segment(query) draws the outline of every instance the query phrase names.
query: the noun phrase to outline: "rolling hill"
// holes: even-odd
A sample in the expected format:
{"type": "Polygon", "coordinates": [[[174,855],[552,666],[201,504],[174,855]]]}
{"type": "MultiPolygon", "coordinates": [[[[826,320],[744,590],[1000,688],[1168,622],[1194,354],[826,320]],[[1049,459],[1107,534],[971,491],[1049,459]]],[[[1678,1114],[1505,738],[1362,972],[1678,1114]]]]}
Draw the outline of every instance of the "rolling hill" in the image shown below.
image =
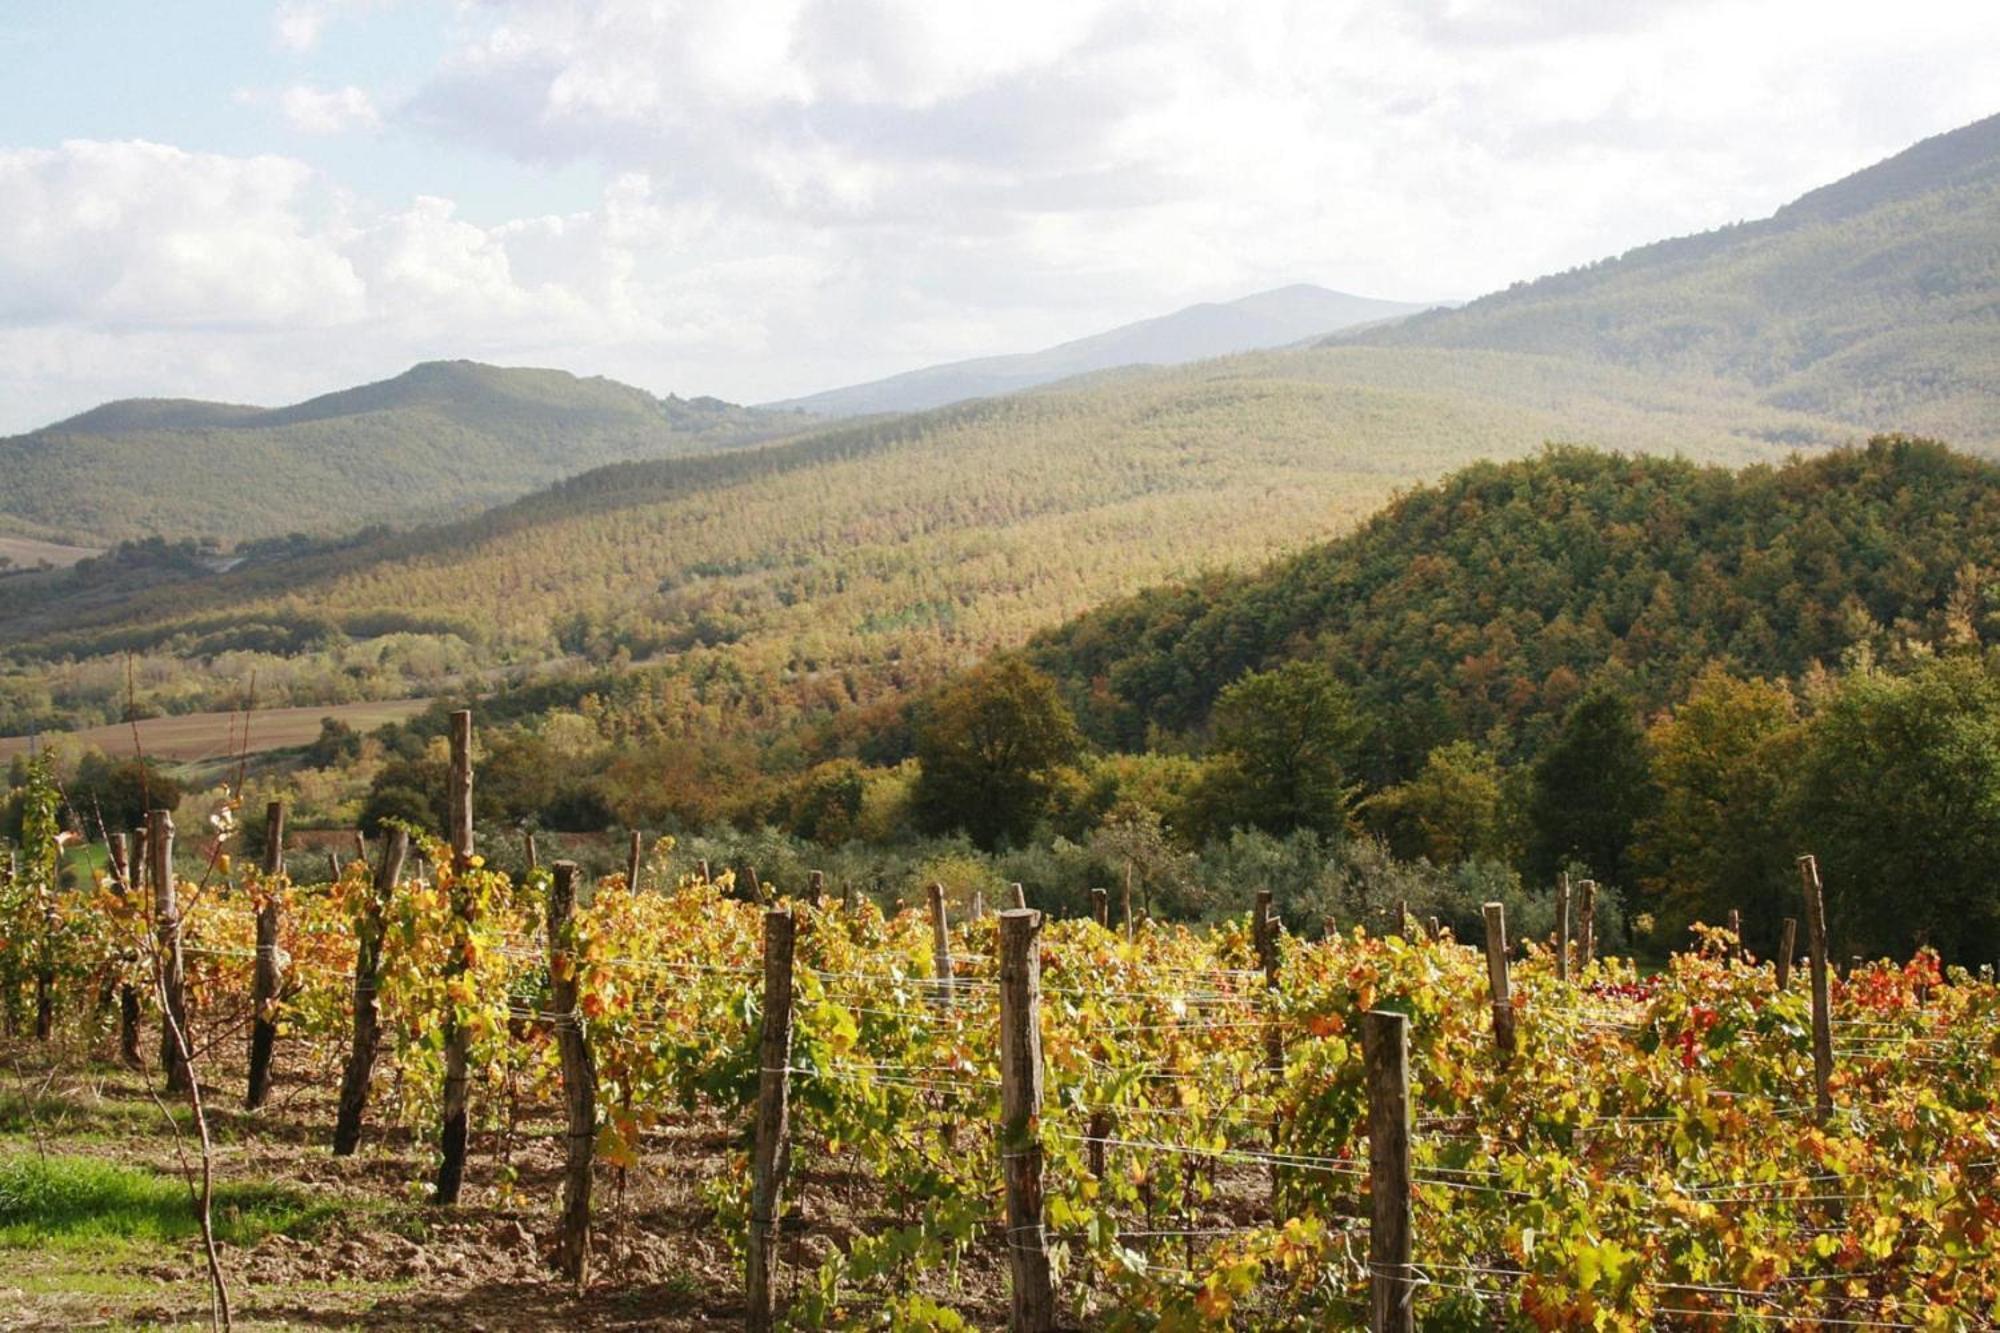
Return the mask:
{"type": "Polygon", "coordinates": [[[1401,489],[1483,458],[1521,457],[1554,437],[1731,462],[1780,458],[1792,445],[1830,445],[1855,438],[1842,424],[1623,372],[1529,357],[1352,348],[1258,353],[834,428],[750,449],[599,469],[471,519],[250,562],[223,573],[134,570],[129,583],[112,565],[0,581],[0,633],[17,665],[0,676],[0,731],[115,717],[124,693],[124,652],[138,652],[141,701],[180,710],[228,703],[254,670],[267,705],[432,692],[481,669],[566,660],[653,662],[661,691],[686,693],[676,728],[771,732],[789,718],[834,711],[915,686],[1119,594],[1214,567],[1247,567],[1356,523],[1401,489]]]}
{"type": "Polygon", "coordinates": [[[733,447],[801,428],[799,415],[740,408],[712,399],[659,399],[622,383],[550,370],[502,368],[469,362],[432,362],[390,379],[275,409],[182,400],[131,400],[109,403],[29,434],[0,440],[0,533],[96,543],[151,536],[247,540],[296,531],[324,535],[378,523],[408,523],[482,508],[604,463],[733,447]]]}
{"type": "Polygon", "coordinates": [[[1137,365],[1175,365],[1242,352],[1278,348],[1341,329],[1411,315],[1428,307],[1415,304],[1358,297],[1306,284],[1297,284],[1222,303],[1204,303],[1034,352],[986,357],[928,367],[867,383],[835,389],[770,405],[834,417],[924,410],[974,398],[997,396],[1097,371],[1137,365]]]}
{"type": "Polygon", "coordinates": [[[1903,153],[1801,197],[1765,219],[1655,244],[1580,269],[1522,284],[1465,305],[1338,338],[1377,346],[1508,351],[1581,359],[1676,377],[1711,376],[1745,386],[1770,405],[1840,417],[1876,428],[1921,432],[1983,449],[2000,448],[2000,115],[1918,143],[1903,153]]]}
{"type": "Polygon", "coordinates": [[[1883,436],[1865,446],[1734,471],[1689,461],[1557,448],[1528,459],[1475,465],[1405,495],[1354,532],[1246,574],[1220,574],[1153,588],[1035,638],[1027,655],[1062,682],[1087,730],[1104,746],[1138,750],[1154,735],[1201,732],[1219,692],[1243,673],[1299,658],[1322,660],[1349,683],[1378,728],[1371,739],[1378,782],[1407,777],[1434,745],[1469,738],[1513,754],[1532,746],[1587,687],[1604,680],[1649,708],[1672,702],[1711,660],[1743,674],[1793,678],[1859,647],[1879,661],[2000,642],[2000,623],[1978,591],[2000,577],[2000,467],[1930,442],[1883,436]]]}

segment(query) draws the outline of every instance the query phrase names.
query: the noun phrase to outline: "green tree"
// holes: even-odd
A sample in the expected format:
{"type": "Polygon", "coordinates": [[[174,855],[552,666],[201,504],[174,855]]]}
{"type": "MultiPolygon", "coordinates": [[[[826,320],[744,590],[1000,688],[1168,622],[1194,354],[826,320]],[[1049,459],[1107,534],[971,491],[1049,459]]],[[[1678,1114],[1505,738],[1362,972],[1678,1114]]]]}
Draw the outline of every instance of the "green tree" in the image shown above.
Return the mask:
{"type": "Polygon", "coordinates": [[[1903,678],[1865,667],[1846,676],[1810,722],[1799,802],[1800,851],[1813,851],[1819,858],[1838,950],[1904,955],[1919,944],[1935,945],[1950,961],[1990,960],[2000,948],[2000,894],[1992,870],[2000,860],[2000,680],[1975,658],[1934,659],[1903,678]]]}
{"type": "Polygon", "coordinates": [[[1528,817],[1530,873],[1543,882],[1551,881],[1566,863],[1579,862],[1601,881],[1626,888],[1633,883],[1630,855],[1636,826],[1652,812],[1656,795],[1651,780],[1644,735],[1628,701],[1610,691],[1599,689],[1586,694],[1568,713],[1559,730],[1534,765],[1528,817]]]}
{"type": "Polygon", "coordinates": [[[1804,736],[1793,695],[1782,684],[1736,678],[1713,664],[1694,683],[1684,701],[1648,731],[1648,747],[1660,804],[1638,829],[1639,886],[1672,942],[1692,920],[1721,925],[1732,908],[1743,911],[1745,932],[1760,953],[1774,952],[1783,917],[1799,915],[1787,806],[1804,736]]]}
{"type": "Polygon", "coordinates": [[[1215,704],[1209,769],[1192,801],[1212,836],[1237,828],[1256,828],[1282,834],[1300,828],[1327,835],[1345,832],[1356,787],[1348,782],[1349,764],[1365,728],[1351,696],[1326,665],[1316,662],[1296,661],[1243,676],[1221,691],[1215,704]]]}
{"type": "Polygon", "coordinates": [[[1468,741],[1456,741],[1432,750],[1416,778],[1375,794],[1362,804],[1364,816],[1397,856],[1407,859],[1426,858],[1440,866],[1471,859],[1510,860],[1505,785],[1497,758],[1468,741]]]}
{"type": "Polygon", "coordinates": [[[1047,809],[1061,769],[1079,756],[1082,741],[1073,716],[1049,678],[1020,660],[1011,658],[974,668],[936,694],[920,720],[915,743],[921,772],[912,795],[915,818],[929,831],[944,832],[960,828],[979,845],[990,849],[1004,840],[1024,840],[1047,809]]]}

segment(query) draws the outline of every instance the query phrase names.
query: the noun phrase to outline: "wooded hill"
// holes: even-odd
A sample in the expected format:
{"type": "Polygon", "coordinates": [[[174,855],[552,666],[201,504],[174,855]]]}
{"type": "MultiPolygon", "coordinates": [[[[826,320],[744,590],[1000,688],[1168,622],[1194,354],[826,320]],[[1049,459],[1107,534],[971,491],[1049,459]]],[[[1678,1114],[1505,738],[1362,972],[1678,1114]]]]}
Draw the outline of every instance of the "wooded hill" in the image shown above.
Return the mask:
{"type": "Polygon", "coordinates": [[[575,479],[476,519],[248,563],[225,574],[118,569],[114,560],[0,583],[0,629],[20,667],[0,680],[0,730],[115,718],[126,688],[122,653],[140,651],[139,701],[178,709],[229,701],[255,668],[266,705],[435,690],[471,670],[575,656],[598,661],[674,657],[667,671],[684,682],[710,681],[682,724],[766,725],[797,710],[842,707],[929,679],[1124,592],[1207,568],[1251,566],[1358,521],[1403,487],[1482,458],[1519,457],[1555,437],[1732,462],[1781,457],[1780,441],[1838,442],[1852,434],[1839,424],[1623,373],[1504,355],[1342,349],[1260,354],[862,424],[714,457],[625,465],[575,479]]]}
{"type": "Polygon", "coordinates": [[[131,400],[109,403],[41,430],[0,440],[0,532],[92,542],[159,536],[240,541],[293,532],[326,536],[381,523],[407,523],[480,509],[601,464],[732,447],[801,429],[808,418],[733,406],[714,399],[659,398],[613,380],[460,361],[423,363],[397,377],[276,409],[180,400],[131,400]]]}
{"type": "Polygon", "coordinates": [[[1353,533],[1244,576],[1220,574],[1147,591],[1036,638],[1027,657],[1061,682],[1087,734],[1109,748],[1141,749],[1152,736],[1203,732],[1217,694],[1243,674],[1301,658],[1325,663],[1349,686],[1374,726],[1367,747],[1374,782],[1407,778],[1436,745],[1474,739],[1512,760],[1529,756],[1586,689],[1609,685],[1643,712],[1677,700],[1711,662],[1739,675],[1794,678],[1860,651],[1879,662],[2000,643],[2000,468],[1931,443],[1890,437],[1776,467],[1727,468],[1562,448],[1512,463],[1480,463],[1406,495],[1353,533]]]}
{"type": "Polygon", "coordinates": [[[1433,312],[1352,336],[1370,345],[1501,350],[1582,359],[1682,378],[1714,376],[1749,388],[1768,404],[1839,417],[1880,429],[1916,431],[1984,450],[2000,442],[2000,115],[1924,141],[1877,165],[1804,195],[1768,218],[1656,244],[1484,297],[1458,310],[1433,312]]]}

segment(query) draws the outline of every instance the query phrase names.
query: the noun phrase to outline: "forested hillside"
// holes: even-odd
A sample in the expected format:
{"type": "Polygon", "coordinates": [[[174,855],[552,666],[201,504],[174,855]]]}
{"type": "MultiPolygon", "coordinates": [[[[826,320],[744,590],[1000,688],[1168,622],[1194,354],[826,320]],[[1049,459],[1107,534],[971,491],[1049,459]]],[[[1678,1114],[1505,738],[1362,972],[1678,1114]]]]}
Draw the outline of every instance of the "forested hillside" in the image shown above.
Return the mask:
{"type": "Polygon", "coordinates": [[[391,379],[273,410],[177,400],[131,400],[107,404],[36,432],[0,440],[0,532],[98,542],[157,536],[244,541],[297,531],[317,535],[349,532],[372,523],[403,523],[467,512],[608,462],[707,451],[769,438],[808,424],[796,414],[762,412],[707,399],[661,399],[613,381],[546,370],[500,368],[469,362],[433,362],[391,379]]]}
{"type": "Polygon", "coordinates": [[[1063,682],[1087,733],[1104,746],[1137,748],[1150,734],[1205,731],[1215,698],[1240,675],[1297,659],[1326,663],[1373,719],[1371,776],[1379,782],[1409,776],[1437,744],[1474,738],[1515,759],[1531,752],[1587,689],[1608,685],[1647,711],[1676,700],[1711,662],[1748,675],[1795,677],[1860,650],[1879,660],[2000,642],[2000,468],[1927,442],[1887,439],[1780,466],[1725,467],[1561,448],[1515,463],[1480,463],[1405,496],[1352,534],[1248,575],[1219,575],[1150,590],[1037,638],[1028,657],[1063,682]]]}
{"type": "Polygon", "coordinates": [[[762,729],[791,710],[842,706],[940,674],[1125,591],[1208,568],[1250,565],[1359,521],[1399,488],[1482,458],[1522,456],[1553,437],[1728,461],[1779,457],[1779,442],[1834,443],[1849,436],[1839,424],[1632,376],[1524,357],[1345,349],[1248,356],[847,428],[711,458],[623,466],[576,479],[475,520],[249,562],[226,574],[110,558],[61,574],[0,583],[0,623],[20,669],[6,677],[0,730],[114,719],[126,700],[125,651],[138,650],[137,703],[179,710],[233,700],[254,669],[264,702],[305,704],[378,693],[428,692],[472,669],[576,656],[599,661],[674,656],[664,671],[684,682],[707,681],[698,710],[762,729]]]}
{"type": "Polygon", "coordinates": [[[1716,376],[1748,386],[1765,402],[1865,423],[1875,428],[1918,431],[1982,449],[2000,445],[2000,115],[1917,144],[1896,157],[1806,195],[1766,219],[1654,244],[1587,267],[1511,287],[1454,311],[1438,311],[1352,337],[1376,345],[1505,350],[1611,363],[1669,376],[1716,376]]]}

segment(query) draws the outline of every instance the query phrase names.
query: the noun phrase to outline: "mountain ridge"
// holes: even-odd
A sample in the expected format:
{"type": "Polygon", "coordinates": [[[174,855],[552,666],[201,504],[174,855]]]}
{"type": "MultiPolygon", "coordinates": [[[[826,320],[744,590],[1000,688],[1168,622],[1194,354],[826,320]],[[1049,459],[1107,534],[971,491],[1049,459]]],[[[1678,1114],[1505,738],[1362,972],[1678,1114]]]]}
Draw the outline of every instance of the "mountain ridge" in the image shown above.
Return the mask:
{"type": "Polygon", "coordinates": [[[853,416],[895,411],[921,411],[962,401],[1020,391],[1095,372],[1139,365],[1173,365],[1289,345],[1346,327],[1404,317],[1429,308],[1423,304],[1362,297],[1297,282],[1228,301],[1202,302],[1029,352],[992,355],[923,367],[875,380],[763,405],[773,410],[804,410],[825,416],[853,416]]]}

